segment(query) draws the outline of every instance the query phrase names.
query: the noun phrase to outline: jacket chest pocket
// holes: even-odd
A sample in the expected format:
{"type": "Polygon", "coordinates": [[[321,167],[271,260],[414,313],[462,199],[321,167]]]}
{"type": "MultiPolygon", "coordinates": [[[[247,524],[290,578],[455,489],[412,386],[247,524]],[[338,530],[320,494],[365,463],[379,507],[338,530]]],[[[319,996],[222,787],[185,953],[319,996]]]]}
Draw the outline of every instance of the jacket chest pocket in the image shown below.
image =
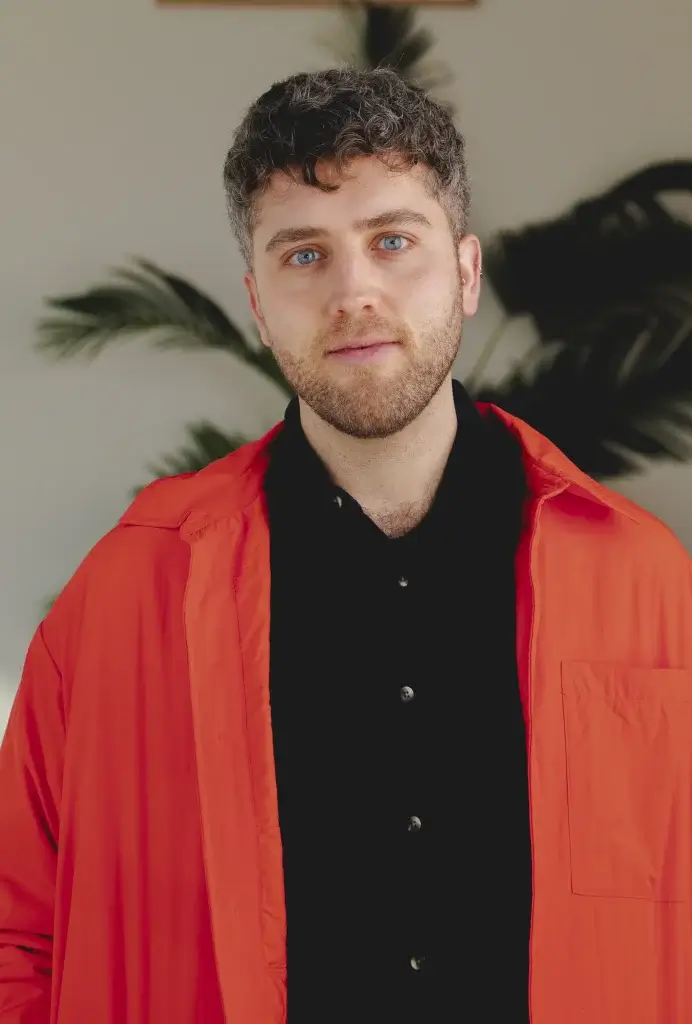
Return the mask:
{"type": "Polygon", "coordinates": [[[562,691],[566,744],[568,807],[572,892],[592,896],[636,898],[659,901],[687,901],[690,896],[690,875],[692,871],[691,814],[692,788],[692,671],[672,669],[643,669],[603,663],[567,662],[562,664],[562,691]]]}

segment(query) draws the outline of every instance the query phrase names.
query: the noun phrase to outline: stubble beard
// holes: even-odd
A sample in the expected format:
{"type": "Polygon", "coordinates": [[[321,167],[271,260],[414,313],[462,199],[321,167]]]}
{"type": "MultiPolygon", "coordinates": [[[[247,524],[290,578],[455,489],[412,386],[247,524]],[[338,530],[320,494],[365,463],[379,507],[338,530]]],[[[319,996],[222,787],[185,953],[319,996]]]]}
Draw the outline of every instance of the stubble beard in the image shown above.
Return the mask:
{"type": "MultiPolygon", "coordinates": [[[[360,439],[381,439],[394,435],[407,427],[426,409],[450,373],[460,348],[463,323],[463,295],[460,283],[445,323],[429,325],[421,330],[418,339],[402,338],[402,353],[392,353],[390,357],[400,363],[391,372],[371,364],[343,366],[338,376],[325,366],[326,352],[330,346],[323,338],[313,354],[298,358],[272,342],[272,351],[285,378],[296,394],[324,421],[343,434],[360,439]]],[[[363,325],[357,332],[363,334],[363,325]]]]}

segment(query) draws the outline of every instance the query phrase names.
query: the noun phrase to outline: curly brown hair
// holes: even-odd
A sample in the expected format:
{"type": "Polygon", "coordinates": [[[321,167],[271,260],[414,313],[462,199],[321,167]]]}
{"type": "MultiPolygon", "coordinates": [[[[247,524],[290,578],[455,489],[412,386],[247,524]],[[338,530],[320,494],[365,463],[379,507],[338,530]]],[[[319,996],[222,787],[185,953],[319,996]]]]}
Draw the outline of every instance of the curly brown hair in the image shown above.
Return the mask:
{"type": "Polygon", "coordinates": [[[273,172],[301,173],[304,183],[328,192],[339,187],[318,181],[315,164],[320,160],[330,160],[341,174],[350,158],[376,154],[398,169],[409,169],[418,163],[429,167],[428,185],[446,213],[455,239],[466,232],[470,194],[465,155],[465,142],[446,108],[392,70],[385,67],[365,70],[349,66],[309,73],[299,73],[273,85],[251,105],[236,131],[224,164],[224,187],[232,229],[248,268],[252,267],[252,237],[255,226],[254,201],[267,187],[273,172]]]}

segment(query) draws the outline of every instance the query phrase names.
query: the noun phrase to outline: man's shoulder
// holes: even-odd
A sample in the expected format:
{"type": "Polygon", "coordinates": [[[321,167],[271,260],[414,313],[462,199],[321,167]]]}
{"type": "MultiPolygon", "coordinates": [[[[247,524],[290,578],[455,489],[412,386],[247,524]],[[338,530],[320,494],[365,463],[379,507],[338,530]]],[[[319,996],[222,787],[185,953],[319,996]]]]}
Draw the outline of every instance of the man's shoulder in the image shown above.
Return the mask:
{"type": "Polygon", "coordinates": [[[126,613],[151,601],[163,602],[183,592],[187,575],[190,553],[188,533],[201,524],[240,515],[261,493],[269,445],[280,424],[262,438],[241,447],[197,472],[181,474],[155,480],[142,489],[117,523],[91,547],[56,600],[49,614],[49,625],[58,629],[81,622],[89,608],[93,612],[97,606],[126,613]]]}
{"type": "Polygon", "coordinates": [[[571,509],[588,527],[575,532],[570,525],[570,544],[580,536],[586,546],[586,554],[595,566],[605,571],[610,567],[629,586],[639,581],[648,587],[661,588],[661,592],[683,592],[692,604],[692,557],[674,530],[658,516],[613,488],[598,481],[592,481],[591,497],[597,497],[602,511],[595,513],[593,504],[586,505],[580,502],[571,509]]]}
{"type": "Polygon", "coordinates": [[[635,525],[630,534],[633,540],[642,541],[646,544],[653,544],[657,550],[690,562],[690,556],[682,542],[670,526],[657,515],[614,488],[599,481],[594,481],[594,487],[598,489],[605,503],[616,510],[618,514],[635,525]]]}
{"type": "Polygon", "coordinates": [[[594,530],[586,530],[581,535],[593,544],[598,536],[610,547],[619,546],[619,550],[629,552],[633,557],[656,562],[659,567],[671,566],[680,568],[689,575],[692,559],[682,543],[670,527],[657,516],[610,486],[591,476],[576,465],[556,444],[525,421],[495,406],[488,406],[519,439],[524,451],[531,490],[537,494],[555,491],[565,496],[568,502],[572,496],[577,498],[577,504],[570,505],[572,513],[594,526],[594,530]],[[615,531],[596,529],[598,524],[606,521],[619,527],[615,531]]]}
{"type": "Polygon", "coordinates": [[[258,496],[261,489],[272,443],[282,427],[280,422],[260,439],[244,444],[228,455],[216,460],[197,472],[180,474],[155,480],[139,493],[119,521],[119,525],[151,527],[178,530],[192,514],[210,519],[237,514],[258,496]]]}

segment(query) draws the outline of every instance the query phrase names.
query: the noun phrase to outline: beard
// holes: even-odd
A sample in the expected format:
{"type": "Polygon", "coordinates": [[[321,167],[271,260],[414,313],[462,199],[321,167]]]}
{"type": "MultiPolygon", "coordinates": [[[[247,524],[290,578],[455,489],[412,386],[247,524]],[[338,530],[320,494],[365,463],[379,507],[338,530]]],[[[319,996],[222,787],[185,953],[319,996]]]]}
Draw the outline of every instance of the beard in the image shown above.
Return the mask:
{"type": "Polygon", "coordinates": [[[272,338],[270,344],[276,361],[286,380],[293,390],[319,418],[343,434],[360,439],[382,439],[398,433],[420,416],[435,396],[448,376],[460,349],[463,321],[463,300],[462,285],[460,281],[447,315],[441,322],[426,323],[415,339],[410,330],[400,327],[392,331],[392,323],[374,318],[363,321],[340,322],[339,327],[319,336],[308,355],[298,356],[285,350],[272,338]],[[401,347],[382,364],[351,364],[331,368],[326,353],[342,339],[363,335],[370,330],[399,340],[401,347]]]}

